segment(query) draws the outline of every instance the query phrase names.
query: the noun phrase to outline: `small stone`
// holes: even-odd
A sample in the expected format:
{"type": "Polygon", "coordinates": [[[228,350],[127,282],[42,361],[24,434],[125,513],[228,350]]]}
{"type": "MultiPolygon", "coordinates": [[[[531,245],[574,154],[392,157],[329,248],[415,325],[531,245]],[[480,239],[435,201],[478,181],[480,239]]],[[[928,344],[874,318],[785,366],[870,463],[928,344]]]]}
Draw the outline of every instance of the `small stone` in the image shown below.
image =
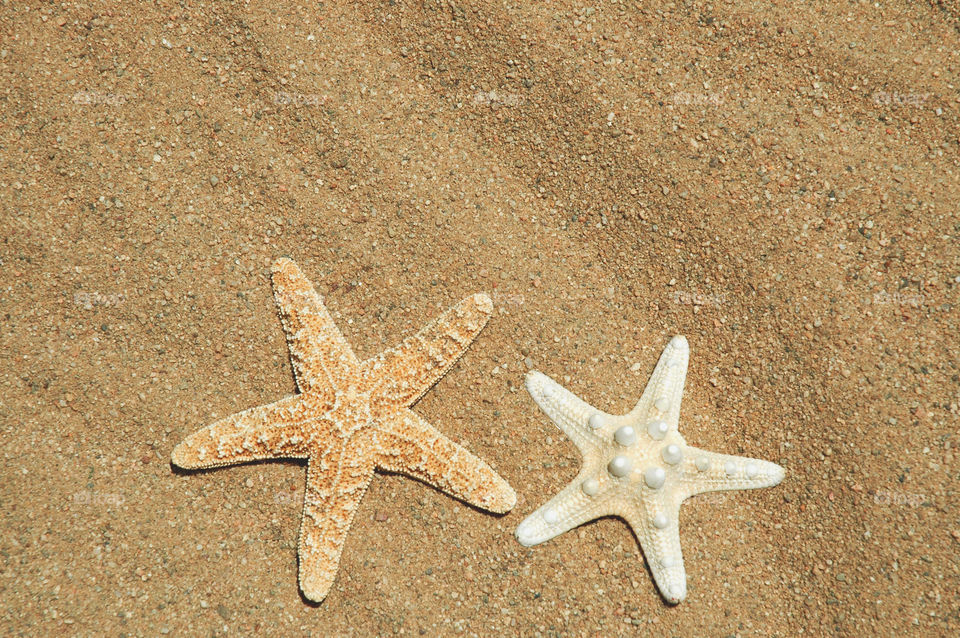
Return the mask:
{"type": "Polygon", "coordinates": [[[209,179],[209,183],[214,187],[218,185],[219,181],[218,177],[212,175],[209,179]]]}

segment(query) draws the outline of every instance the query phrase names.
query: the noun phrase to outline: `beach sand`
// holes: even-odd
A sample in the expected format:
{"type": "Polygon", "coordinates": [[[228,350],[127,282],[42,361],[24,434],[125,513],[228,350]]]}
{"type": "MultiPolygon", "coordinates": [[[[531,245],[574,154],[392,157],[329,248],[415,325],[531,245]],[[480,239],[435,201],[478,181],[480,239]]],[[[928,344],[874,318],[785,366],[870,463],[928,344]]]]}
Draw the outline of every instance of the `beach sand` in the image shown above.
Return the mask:
{"type": "Polygon", "coordinates": [[[352,635],[657,636],[957,635],[960,539],[958,480],[960,233],[960,15],[955,2],[508,3],[506,2],[336,2],[5,3],[0,9],[0,421],[4,438],[0,474],[0,629],[8,635],[352,635]],[[298,261],[361,359],[391,347],[458,300],[480,290],[492,296],[496,314],[461,361],[413,409],[489,463],[518,491],[518,504],[507,516],[489,515],[400,474],[376,476],[348,535],[336,584],[320,606],[305,602],[297,587],[296,547],[305,471],[303,462],[264,462],[203,472],[174,471],[170,452],[186,435],[226,415],[293,394],[295,385],[269,282],[269,264],[284,254],[298,261]],[[692,350],[679,430],[693,446],[780,462],[787,476],[779,487],[694,498],[680,510],[689,597],[675,608],[662,602],[629,526],[615,517],[595,521],[531,549],[512,537],[517,524],[576,475],[581,456],[522,388],[527,368],[542,370],[602,410],[626,412],[639,397],[662,348],[676,334],[686,335],[692,350]]]}

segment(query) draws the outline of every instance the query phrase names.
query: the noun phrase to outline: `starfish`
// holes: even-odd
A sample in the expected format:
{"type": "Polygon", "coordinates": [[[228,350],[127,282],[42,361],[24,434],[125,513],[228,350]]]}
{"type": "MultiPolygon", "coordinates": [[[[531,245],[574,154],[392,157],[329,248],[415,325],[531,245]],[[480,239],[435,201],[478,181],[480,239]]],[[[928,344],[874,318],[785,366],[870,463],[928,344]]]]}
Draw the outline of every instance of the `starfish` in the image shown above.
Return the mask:
{"type": "Polygon", "coordinates": [[[307,477],[298,549],[300,587],[307,600],[323,601],[334,582],[347,532],[376,469],[407,474],[479,508],[499,513],[509,511],[517,501],[515,491],[486,463],[452,441],[408,408],[450,370],[482,329],[492,313],[492,301],[484,293],[468,297],[396,347],[361,363],[334,323],[317,292],[293,261],[279,258],[272,267],[272,279],[279,315],[287,337],[298,394],[226,417],[188,436],[172,453],[172,463],[186,469],[210,468],[271,458],[307,458],[307,477]]]}
{"type": "Polygon", "coordinates": [[[584,457],[581,471],[567,487],[520,523],[515,533],[519,542],[527,547],[542,543],[584,523],[605,516],[619,516],[629,524],[638,539],[658,589],[666,601],[676,605],[686,597],[686,579],[678,530],[679,506],[688,497],[710,491],[759,488],[778,485],[785,475],[782,467],[766,461],[705,451],[686,444],[678,430],[680,407],[690,352],[686,338],[677,335],[667,345],[637,405],[626,415],[611,415],[592,407],[542,373],[531,371],[526,378],[526,388],[538,405],[576,445],[584,457]]]}

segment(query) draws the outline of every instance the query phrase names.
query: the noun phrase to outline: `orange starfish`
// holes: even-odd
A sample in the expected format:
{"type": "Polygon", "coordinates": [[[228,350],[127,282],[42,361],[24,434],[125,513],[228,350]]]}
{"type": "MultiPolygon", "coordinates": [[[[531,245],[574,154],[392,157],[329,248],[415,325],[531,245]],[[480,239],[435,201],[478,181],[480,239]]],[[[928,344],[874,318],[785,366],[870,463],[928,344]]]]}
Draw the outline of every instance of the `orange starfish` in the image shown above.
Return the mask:
{"type": "Polygon", "coordinates": [[[229,416],[195,432],[173,450],[172,463],[186,469],[208,468],[271,458],[304,458],[309,461],[298,551],[300,587],[307,599],[322,602],[334,582],[347,531],[376,469],[405,473],[475,506],[498,513],[509,511],[516,503],[516,492],[486,463],[446,437],[409,409],[461,356],[489,320],[493,308],[491,299],[483,293],[468,297],[396,347],[361,363],[336,327],[317,292],[292,260],[278,259],[271,270],[275,298],[286,335],[299,394],[229,416]]]}

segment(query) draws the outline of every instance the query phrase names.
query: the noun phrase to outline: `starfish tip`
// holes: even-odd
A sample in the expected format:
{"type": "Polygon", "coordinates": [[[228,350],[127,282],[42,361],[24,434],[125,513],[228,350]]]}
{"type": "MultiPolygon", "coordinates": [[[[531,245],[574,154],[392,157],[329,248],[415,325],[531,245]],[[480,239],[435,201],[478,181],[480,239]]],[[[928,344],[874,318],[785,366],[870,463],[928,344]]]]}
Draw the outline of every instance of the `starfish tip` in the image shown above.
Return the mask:
{"type": "Polygon", "coordinates": [[[187,458],[186,453],[187,453],[187,449],[185,445],[181,444],[175,447],[171,455],[171,462],[176,466],[185,469],[193,469],[192,465],[187,458]]]}
{"type": "Polygon", "coordinates": [[[509,512],[516,504],[517,499],[516,494],[512,488],[507,487],[507,489],[501,490],[492,500],[485,504],[485,509],[496,514],[501,514],[509,512]]]}
{"type": "Polygon", "coordinates": [[[299,580],[300,589],[305,598],[315,603],[321,603],[326,597],[333,584],[332,578],[302,577],[299,580]]]}
{"type": "Polygon", "coordinates": [[[515,531],[515,536],[518,542],[525,547],[530,547],[538,544],[538,540],[532,532],[532,530],[528,529],[527,521],[525,521],[519,525],[515,531]]]}
{"type": "Polygon", "coordinates": [[[513,506],[517,504],[517,494],[508,482],[502,480],[496,495],[497,497],[494,505],[495,509],[490,510],[499,514],[503,514],[513,509],[513,506]]]}
{"type": "Polygon", "coordinates": [[[669,590],[662,592],[664,598],[666,602],[672,605],[676,605],[685,600],[687,594],[685,582],[681,582],[680,584],[670,588],[669,590]]]}
{"type": "Polygon", "coordinates": [[[504,503],[505,507],[504,512],[511,511],[517,502],[517,495],[514,489],[508,485],[506,485],[506,490],[504,503]]]}
{"type": "Polygon", "coordinates": [[[473,294],[473,300],[479,310],[486,314],[492,314],[493,308],[493,302],[490,296],[484,292],[473,294]]]}
{"type": "Polygon", "coordinates": [[[770,487],[778,485],[782,482],[785,477],[785,470],[782,466],[772,463],[771,462],[770,483],[770,487]]]}
{"type": "Polygon", "coordinates": [[[668,345],[668,346],[678,350],[682,350],[689,351],[689,345],[686,337],[681,335],[677,335],[672,338],[668,345]]]}
{"type": "Polygon", "coordinates": [[[478,494],[473,504],[493,513],[500,514],[508,512],[516,505],[517,499],[516,491],[501,477],[495,475],[491,478],[492,484],[480,494],[478,494]]]}
{"type": "Polygon", "coordinates": [[[276,259],[273,263],[270,271],[274,274],[276,274],[291,266],[295,266],[295,264],[291,258],[285,256],[276,259]]]}
{"type": "Polygon", "coordinates": [[[545,375],[537,370],[529,370],[525,376],[525,386],[529,393],[533,393],[533,391],[541,382],[545,375]]]}

